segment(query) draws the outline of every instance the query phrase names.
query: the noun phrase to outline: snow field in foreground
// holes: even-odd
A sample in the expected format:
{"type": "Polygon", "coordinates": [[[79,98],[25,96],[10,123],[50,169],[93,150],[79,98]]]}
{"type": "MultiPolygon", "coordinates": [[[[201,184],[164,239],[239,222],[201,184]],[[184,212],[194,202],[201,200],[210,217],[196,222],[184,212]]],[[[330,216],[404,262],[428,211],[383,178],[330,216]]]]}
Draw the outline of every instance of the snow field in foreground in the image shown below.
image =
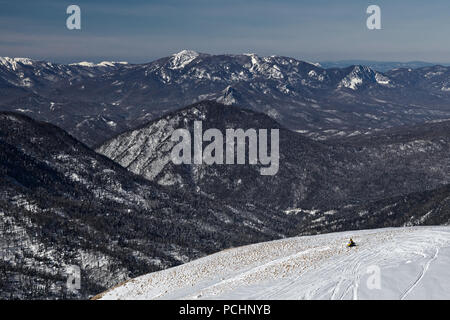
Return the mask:
{"type": "Polygon", "coordinates": [[[230,249],[202,258],[180,266],[142,276],[131,280],[103,294],[102,299],[450,299],[450,227],[417,227],[413,228],[396,228],[354,231],[313,236],[291,238],[230,249]],[[346,243],[351,236],[359,246],[347,249],[346,243]]]}

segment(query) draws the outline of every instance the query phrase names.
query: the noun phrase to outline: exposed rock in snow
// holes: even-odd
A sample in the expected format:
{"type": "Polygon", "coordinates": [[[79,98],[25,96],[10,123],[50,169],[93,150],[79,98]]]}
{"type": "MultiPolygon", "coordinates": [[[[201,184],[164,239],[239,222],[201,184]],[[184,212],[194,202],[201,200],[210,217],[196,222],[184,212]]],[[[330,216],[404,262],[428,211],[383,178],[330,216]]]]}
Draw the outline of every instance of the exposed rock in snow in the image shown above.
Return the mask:
{"type": "Polygon", "coordinates": [[[381,75],[383,74],[377,73],[376,72],[375,78],[378,84],[385,85],[391,84],[389,83],[391,82],[390,79],[388,77],[381,75]]]}
{"type": "Polygon", "coordinates": [[[342,79],[337,88],[345,87],[354,90],[356,90],[365,83],[369,84],[374,82],[380,85],[390,86],[391,82],[389,78],[375,71],[368,67],[364,66],[355,66],[352,70],[346,77],[342,79]]]}
{"type": "Polygon", "coordinates": [[[95,67],[96,65],[94,63],[85,61],[81,61],[83,62],[73,63],[68,65],[75,66],[91,67],[95,67]]]}
{"type": "Polygon", "coordinates": [[[349,88],[353,90],[356,90],[363,82],[362,76],[362,72],[367,71],[369,71],[364,68],[365,67],[355,66],[351,73],[343,79],[341,81],[338,86],[339,87],[344,87],[349,88]]]}
{"type": "Polygon", "coordinates": [[[230,86],[227,86],[222,92],[222,96],[217,99],[217,102],[222,103],[226,105],[232,105],[237,103],[238,101],[236,97],[235,98],[236,92],[236,90],[230,86]]]}
{"type": "Polygon", "coordinates": [[[200,55],[196,52],[191,50],[183,50],[178,53],[174,54],[171,59],[169,68],[172,69],[182,69],[194,60],[200,55]]]}
{"type": "Polygon", "coordinates": [[[117,65],[126,65],[129,63],[125,61],[103,61],[96,65],[99,66],[104,66],[113,67],[117,65]]]}
{"type": "Polygon", "coordinates": [[[32,59],[26,58],[16,58],[4,57],[0,57],[0,65],[2,65],[15,71],[17,70],[17,67],[19,63],[25,65],[32,65],[34,61],[32,59]]]}

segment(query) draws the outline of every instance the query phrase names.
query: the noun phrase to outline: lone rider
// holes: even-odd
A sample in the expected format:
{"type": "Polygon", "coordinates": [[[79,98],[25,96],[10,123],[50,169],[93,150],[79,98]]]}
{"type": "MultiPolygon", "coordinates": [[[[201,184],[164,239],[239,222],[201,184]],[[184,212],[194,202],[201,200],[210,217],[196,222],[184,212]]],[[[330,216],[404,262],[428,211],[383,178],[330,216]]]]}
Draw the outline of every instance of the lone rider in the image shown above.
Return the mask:
{"type": "Polygon", "coordinates": [[[347,246],[350,247],[356,246],[356,243],[351,239],[353,238],[350,238],[349,243],[348,242],[347,246]]]}

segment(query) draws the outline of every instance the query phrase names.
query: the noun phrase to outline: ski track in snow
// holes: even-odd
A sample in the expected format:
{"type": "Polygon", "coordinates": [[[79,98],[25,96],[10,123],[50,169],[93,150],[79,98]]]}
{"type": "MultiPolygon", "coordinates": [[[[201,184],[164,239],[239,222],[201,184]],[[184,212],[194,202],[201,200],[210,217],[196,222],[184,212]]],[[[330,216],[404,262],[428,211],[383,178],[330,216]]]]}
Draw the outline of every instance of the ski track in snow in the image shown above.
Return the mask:
{"type": "Polygon", "coordinates": [[[424,277],[428,270],[430,265],[433,261],[437,259],[439,251],[439,248],[436,248],[436,251],[434,256],[429,260],[427,262],[423,267],[423,268],[419,276],[415,282],[408,288],[406,292],[402,295],[401,300],[404,300],[409,293],[412,292],[424,277]]]}
{"type": "Polygon", "coordinates": [[[285,239],[226,250],[177,267],[145,275],[127,282],[103,294],[103,299],[273,299],[413,299],[418,296],[425,297],[430,296],[450,299],[450,280],[446,261],[450,260],[450,227],[416,227],[414,228],[395,228],[355,231],[285,239]],[[367,283],[369,266],[376,266],[380,268],[381,289],[369,289],[367,283]],[[351,236],[358,245],[353,248],[347,248],[345,244],[351,236]]]}

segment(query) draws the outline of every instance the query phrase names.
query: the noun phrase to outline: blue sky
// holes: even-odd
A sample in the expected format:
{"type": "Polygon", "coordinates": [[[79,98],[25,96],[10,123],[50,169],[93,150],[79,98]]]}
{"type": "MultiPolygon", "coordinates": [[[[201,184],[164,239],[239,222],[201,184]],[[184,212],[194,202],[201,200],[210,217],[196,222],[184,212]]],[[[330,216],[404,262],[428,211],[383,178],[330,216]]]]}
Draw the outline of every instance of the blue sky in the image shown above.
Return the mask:
{"type": "Polygon", "coordinates": [[[372,0],[276,0],[228,0],[224,1],[208,0],[152,0],[148,1],[138,0],[119,1],[115,0],[68,0],[10,1],[0,0],[0,56],[28,57],[59,62],[115,60],[123,60],[136,63],[149,61],[186,49],[209,53],[245,53],[252,52],[262,55],[283,55],[311,61],[361,59],[385,61],[403,61],[420,60],[434,62],[450,62],[450,0],[372,0]],[[382,30],[367,30],[366,25],[366,8],[371,4],[380,5],[382,14],[382,30]],[[71,4],[80,5],[82,18],[82,30],[71,30],[66,29],[66,8],[71,4]]]}

